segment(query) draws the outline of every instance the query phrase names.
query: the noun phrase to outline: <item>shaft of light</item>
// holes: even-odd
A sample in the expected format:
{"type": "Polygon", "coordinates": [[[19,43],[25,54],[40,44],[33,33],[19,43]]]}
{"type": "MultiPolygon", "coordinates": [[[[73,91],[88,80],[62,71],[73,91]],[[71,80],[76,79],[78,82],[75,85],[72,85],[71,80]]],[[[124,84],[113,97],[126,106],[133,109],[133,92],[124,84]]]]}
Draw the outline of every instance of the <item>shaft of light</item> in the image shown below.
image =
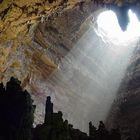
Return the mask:
{"type": "Polygon", "coordinates": [[[59,66],[59,69],[54,72],[45,83],[44,90],[46,95],[50,95],[53,99],[55,106],[55,110],[61,110],[64,114],[64,118],[69,119],[70,123],[74,124],[74,127],[79,128],[84,131],[88,131],[88,122],[92,120],[95,125],[101,120],[105,120],[112,103],[115,98],[122,79],[123,79],[126,69],[128,65],[134,49],[136,45],[136,41],[126,42],[122,44],[116,44],[112,42],[112,39],[107,36],[105,42],[102,37],[98,36],[101,30],[95,31],[92,26],[81,38],[75,45],[69,53],[62,61],[59,66]]]}

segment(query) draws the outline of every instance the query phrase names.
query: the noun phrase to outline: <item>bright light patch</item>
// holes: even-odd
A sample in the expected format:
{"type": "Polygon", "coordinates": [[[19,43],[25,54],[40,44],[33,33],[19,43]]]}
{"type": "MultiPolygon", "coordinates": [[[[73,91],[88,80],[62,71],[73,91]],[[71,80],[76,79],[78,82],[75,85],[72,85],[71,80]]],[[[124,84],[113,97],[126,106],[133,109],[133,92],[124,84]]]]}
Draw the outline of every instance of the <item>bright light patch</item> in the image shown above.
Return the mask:
{"type": "Polygon", "coordinates": [[[127,29],[124,33],[121,29],[118,22],[116,15],[113,11],[106,11],[100,14],[97,20],[98,28],[98,33],[103,37],[106,39],[110,39],[111,42],[117,44],[124,43],[136,40],[140,35],[140,23],[137,18],[135,14],[134,14],[130,9],[128,13],[130,21],[127,27],[127,29]]]}

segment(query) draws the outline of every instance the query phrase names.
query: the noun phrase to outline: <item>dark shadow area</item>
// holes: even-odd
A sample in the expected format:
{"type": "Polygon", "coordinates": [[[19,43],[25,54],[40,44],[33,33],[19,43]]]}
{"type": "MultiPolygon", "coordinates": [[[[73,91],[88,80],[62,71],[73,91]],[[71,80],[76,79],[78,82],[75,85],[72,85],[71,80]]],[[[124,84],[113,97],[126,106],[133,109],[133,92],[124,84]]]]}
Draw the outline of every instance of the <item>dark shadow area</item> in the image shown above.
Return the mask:
{"type": "Polygon", "coordinates": [[[24,91],[22,91],[22,89],[20,85],[20,81],[12,77],[8,83],[7,81],[6,89],[3,85],[3,83],[0,84],[0,140],[30,140],[32,135],[32,133],[31,131],[33,127],[33,117],[35,106],[31,104],[33,102],[29,94],[26,90],[24,91]]]}
{"type": "MultiPolygon", "coordinates": [[[[119,129],[113,129],[110,131],[107,130],[104,123],[100,120],[98,128],[95,127],[92,123],[93,122],[89,122],[89,135],[77,129],[74,129],[72,124],[69,124],[67,120],[63,120],[63,115],[61,111],[59,111],[56,113],[53,112],[53,104],[51,101],[51,97],[49,96],[47,97],[45,111],[45,117],[44,122],[45,123],[37,125],[34,129],[33,127],[34,113],[35,107],[33,104],[33,100],[32,100],[30,95],[27,91],[23,91],[20,85],[21,82],[16,79],[12,77],[8,83],[7,81],[6,89],[3,85],[3,83],[0,84],[0,140],[121,140],[121,137],[119,129]]],[[[131,138],[128,138],[128,140],[131,140],[131,138]]]]}

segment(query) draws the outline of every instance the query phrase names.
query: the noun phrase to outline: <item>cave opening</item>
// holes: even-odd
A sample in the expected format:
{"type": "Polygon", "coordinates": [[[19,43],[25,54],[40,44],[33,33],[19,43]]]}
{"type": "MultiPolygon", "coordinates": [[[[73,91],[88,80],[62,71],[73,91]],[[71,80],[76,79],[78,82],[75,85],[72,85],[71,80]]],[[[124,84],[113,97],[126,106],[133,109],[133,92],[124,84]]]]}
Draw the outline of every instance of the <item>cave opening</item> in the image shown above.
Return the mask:
{"type": "Polygon", "coordinates": [[[114,45],[114,43],[117,44],[128,43],[128,45],[130,41],[138,40],[138,39],[140,35],[140,31],[139,33],[140,27],[140,23],[136,15],[133,11],[129,9],[127,14],[129,19],[128,24],[126,26],[126,30],[122,30],[121,25],[119,23],[116,13],[111,10],[108,10],[103,12],[98,15],[97,22],[98,30],[99,34],[107,40],[108,38],[114,45]]]}

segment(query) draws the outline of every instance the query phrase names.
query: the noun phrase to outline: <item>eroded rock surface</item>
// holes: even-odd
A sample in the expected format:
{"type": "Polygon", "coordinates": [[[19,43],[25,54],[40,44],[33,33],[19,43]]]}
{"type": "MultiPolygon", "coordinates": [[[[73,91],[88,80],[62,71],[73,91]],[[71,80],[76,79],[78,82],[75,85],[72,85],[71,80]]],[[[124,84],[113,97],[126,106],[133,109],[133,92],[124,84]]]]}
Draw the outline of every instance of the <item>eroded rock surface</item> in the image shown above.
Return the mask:
{"type": "Polygon", "coordinates": [[[120,88],[118,92],[118,96],[116,100],[114,102],[111,109],[110,114],[107,120],[107,123],[110,128],[115,127],[119,127],[121,131],[122,135],[122,139],[126,139],[128,136],[136,140],[139,139],[140,135],[139,136],[140,128],[140,120],[139,122],[140,114],[139,110],[140,108],[140,93],[139,95],[140,89],[140,66],[139,68],[140,62],[140,56],[139,58],[140,50],[140,42],[138,42],[137,47],[134,51],[133,55],[131,59],[130,65],[128,66],[126,74],[123,80],[120,88]]]}

